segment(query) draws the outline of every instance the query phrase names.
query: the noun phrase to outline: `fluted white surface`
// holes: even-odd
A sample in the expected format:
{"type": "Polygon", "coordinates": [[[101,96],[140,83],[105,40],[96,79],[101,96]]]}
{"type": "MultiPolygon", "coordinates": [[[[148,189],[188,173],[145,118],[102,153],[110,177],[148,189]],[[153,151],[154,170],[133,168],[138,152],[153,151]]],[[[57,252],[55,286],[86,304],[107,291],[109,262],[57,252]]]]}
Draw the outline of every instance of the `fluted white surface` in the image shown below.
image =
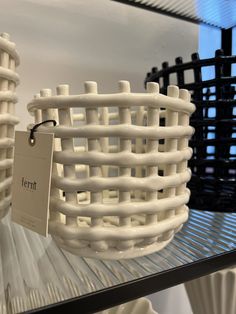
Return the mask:
{"type": "Polygon", "coordinates": [[[39,128],[42,132],[53,132],[55,136],[54,159],[50,208],[49,231],[61,247],[75,254],[106,259],[128,258],[148,254],[161,249],[170,242],[174,235],[188,218],[188,209],[186,205],[190,193],[185,184],[190,180],[191,174],[186,162],[191,158],[192,151],[188,146],[188,140],[194,130],[189,125],[189,117],[195,108],[190,99],[188,91],[179,89],[175,86],[168,86],[168,97],[159,93],[159,86],[155,83],[148,83],[147,93],[131,93],[128,81],[119,81],[119,94],[98,94],[96,82],[85,82],[85,94],[77,95],[69,95],[68,85],[58,85],[56,96],[52,96],[51,90],[43,89],[28,105],[28,109],[35,118],[35,123],[54,118],[59,124],[53,128],[50,123],[39,128]],[[80,111],[74,112],[77,107],[80,111]]]}
{"type": "Polygon", "coordinates": [[[192,308],[194,314],[236,314],[236,268],[234,267],[232,268],[228,268],[186,283],[185,286],[192,308]]]}
{"type": "Polygon", "coordinates": [[[11,200],[12,165],[13,161],[14,127],[18,122],[18,118],[14,115],[15,109],[15,103],[18,101],[14,90],[19,83],[19,77],[16,72],[16,68],[19,64],[19,57],[14,43],[10,41],[10,36],[6,33],[2,33],[0,36],[0,218],[2,218],[7,212],[9,208],[11,200]]]}

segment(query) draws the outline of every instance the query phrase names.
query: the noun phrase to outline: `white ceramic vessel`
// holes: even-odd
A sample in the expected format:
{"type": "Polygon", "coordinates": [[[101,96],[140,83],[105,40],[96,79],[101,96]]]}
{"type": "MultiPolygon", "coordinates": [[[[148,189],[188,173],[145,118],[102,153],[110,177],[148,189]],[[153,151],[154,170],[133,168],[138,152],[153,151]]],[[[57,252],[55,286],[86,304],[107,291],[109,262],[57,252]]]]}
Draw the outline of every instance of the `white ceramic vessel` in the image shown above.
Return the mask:
{"type": "Polygon", "coordinates": [[[152,305],[152,303],[146,298],[139,298],[139,299],[126,303],[123,304],[97,313],[98,314],[158,314],[157,312],[153,310],[152,305]]]}
{"type": "Polygon", "coordinates": [[[234,267],[232,268],[228,268],[186,283],[185,286],[192,308],[194,314],[236,314],[236,268],[234,267]]]}
{"type": "Polygon", "coordinates": [[[18,123],[18,119],[15,115],[15,103],[17,102],[17,98],[15,92],[16,87],[19,83],[19,77],[16,72],[16,68],[19,64],[19,56],[16,50],[14,43],[10,41],[10,36],[6,33],[2,33],[0,36],[0,218],[4,217],[10,207],[11,199],[12,166],[13,162],[14,126],[18,123]]]}
{"type": "Polygon", "coordinates": [[[189,91],[179,89],[175,86],[168,86],[168,97],[159,93],[159,84],[149,82],[146,93],[131,93],[129,82],[119,81],[119,94],[98,94],[96,82],[85,82],[85,94],[69,95],[68,85],[60,85],[57,89],[57,95],[52,97],[51,90],[44,89],[28,104],[28,109],[35,118],[35,123],[54,118],[59,124],[53,128],[50,123],[39,128],[43,132],[53,132],[55,136],[54,160],[51,193],[49,230],[58,244],[63,248],[78,255],[107,259],[131,258],[155,252],[166,246],[188,218],[188,209],[186,205],[189,199],[189,190],[185,187],[191,176],[191,172],[187,167],[187,161],[191,158],[192,150],[188,146],[188,140],[194,130],[189,125],[189,117],[196,107],[190,102],[189,91]],[[80,111],[74,112],[77,107],[80,111]]]}

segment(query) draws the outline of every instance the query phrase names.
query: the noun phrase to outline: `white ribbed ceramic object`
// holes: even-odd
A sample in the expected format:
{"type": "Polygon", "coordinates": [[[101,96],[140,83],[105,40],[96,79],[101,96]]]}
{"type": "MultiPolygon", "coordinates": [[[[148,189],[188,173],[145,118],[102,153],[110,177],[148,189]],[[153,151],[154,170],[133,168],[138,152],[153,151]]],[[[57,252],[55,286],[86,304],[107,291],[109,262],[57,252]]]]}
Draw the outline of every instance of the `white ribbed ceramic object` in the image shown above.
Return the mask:
{"type": "Polygon", "coordinates": [[[146,298],[139,298],[139,299],[126,303],[123,304],[97,313],[98,314],[158,314],[157,312],[153,310],[152,305],[152,303],[146,298]]]}
{"type": "Polygon", "coordinates": [[[16,50],[14,43],[10,41],[10,36],[6,33],[2,33],[0,36],[0,219],[7,213],[10,206],[11,200],[12,165],[13,163],[14,127],[19,121],[15,115],[15,103],[17,102],[17,98],[15,92],[16,87],[19,83],[19,77],[15,70],[19,63],[19,56],[16,50]]]}
{"type": "Polygon", "coordinates": [[[85,82],[85,94],[69,95],[68,85],[58,86],[56,96],[51,96],[51,90],[45,89],[30,102],[27,109],[35,116],[35,124],[51,118],[59,122],[55,128],[50,123],[39,128],[43,132],[53,132],[56,138],[55,142],[50,209],[49,231],[61,247],[75,254],[106,259],[132,258],[154,252],[166,246],[188,218],[188,209],[186,205],[189,199],[189,190],[185,187],[191,176],[191,172],[187,167],[187,160],[191,158],[192,152],[188,145],[188,140],[194,130],[189,125],[189,117],[195,108],[190,99],[188,91],[179,89],[175,86],[168,86],[168,97],[159,93],[159,84],[148,82],[147,93],[131,93],[129,82],[119,81],[119,94],[98,94],[96,82],[85,82]],[[80,113],[73,113],[76,108],[80,109],[80,113]]]}
{"type": "Polygon", "coordinates": [[[228,268],[203,277],[197,279],[189,282],[185,284],[185,286],[192,308],[194,314],[236,314],[236,268],[228,268]]]}

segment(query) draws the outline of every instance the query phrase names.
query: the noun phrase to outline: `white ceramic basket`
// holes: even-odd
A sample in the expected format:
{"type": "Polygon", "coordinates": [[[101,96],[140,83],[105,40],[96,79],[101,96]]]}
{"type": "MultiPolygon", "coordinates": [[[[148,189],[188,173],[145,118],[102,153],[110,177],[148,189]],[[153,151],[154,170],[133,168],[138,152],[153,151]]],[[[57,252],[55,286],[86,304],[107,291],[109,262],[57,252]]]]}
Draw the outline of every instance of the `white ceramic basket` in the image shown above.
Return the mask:
{"type": "Polygon", "coordinates": [[[127,303],[122,304],[118,306],[96,313],[98,314],[159,314],[152,308],[152,304],[151,301],[146,298],[139,298],[139,299],[131,301],[127,303]]]}
{"type": "Polygon", "coordinates": [[[19,56],[16,50],[14,43],[10,41],[10,36],[6,33],[2,33],[0,36],[0,218],[4,217],[10,207],[11,199],[12,166],[13,162],[14,126],[19,122],[17,117],[14,115],[15,111],[15,103],[18,101],[15,93],[15,89],[19,82],[19,77],[15,70],[19,63],[19,56]]]}
{"type": "Polygon", "coordinates": [[[194,280],[187,282],[185,286],[191,305],[194,314],[236,314],[236,268],[232,267],[233,268],[228,268],[194,280]]]}
{"type": "Polygon", "coordinates": [[[168,86],[168,97],[159,93],[159,86],[155,83],[148,83],[147,93],[131,93],[128,81],[119,81],[119,94],[98,94],[96,82],[85,82],[85,94],[69,95],[68,85],[60,85],[57,89],[57,96],[51,96],[51,90],[45,89],[30,102],[27,109],[35,116],[35,123],[54,118],[59,124],[55,127],[49,124],[38,129],[43,132],[53,132],[56,138],[55,143],[50,209],[49,230],[58,244],[63,248],[78,255],[108,259],[131,258],[155,252],[166,246],[188,218],[188,209],[186,205],[189,199],[189,190],[185,187],[191,176],[191,172],[187,167],[187,160],[191,158],[192,152],[188,145],[188,140],[194,130],[189,125],[189,117],[195,108],[190,99],[188,91],[179,89],[175,86],[168,86]],[[80,112],[72,113],[74,108],[79,108],[80,112]]]}

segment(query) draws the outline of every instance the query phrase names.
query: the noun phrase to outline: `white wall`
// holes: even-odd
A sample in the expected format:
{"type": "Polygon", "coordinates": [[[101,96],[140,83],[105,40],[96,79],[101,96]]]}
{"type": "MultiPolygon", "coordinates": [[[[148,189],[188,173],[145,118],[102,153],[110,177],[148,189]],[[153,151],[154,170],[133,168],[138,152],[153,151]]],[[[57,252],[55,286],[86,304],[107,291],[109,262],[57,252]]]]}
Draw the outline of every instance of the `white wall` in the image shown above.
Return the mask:
{"type": "MultiPolygon", "coordinates": [[[[164,61],[174,62],[175,57],[181,55],[188,61],[192,52],[197,51],[198,37],[198,27],[194,25],[171,18],[106,0],[1,0],[0,21],[0,31],[9,32],[16,43],[21,57],[21,64],[19,71],[21,78],[21,84],[18,89],[19,101],[17,108],[17,113],[21,120],[19,128],[24,129],[30,118],[26,110],[26,105],[41,88],[51,88],[55,90],[56,85],[68,82],[71,86],[71,93],[83,92],[83,80],[96,80],[99,84],[99,92],[113,92],[117,90],[117,80],[126,79],[131,82],[133,91],[143,91],[143,81],[147,72],[153,65],[159,65],[164,61]]],[[[190,314],[184,291],[178,288],[159,293],[151,298],[159,304],[161,314],[190,314]],[[181,311],[178,312],[178,307],[182,303],[181,311]]]]}
{"type": "Polygon", "coordinates": [[[19,101],[17,112],[22,121],[21,127],[24,127],[28,115],[25,110],[25,105],[40,88],[52,88],[61,83],[70,83],[72,93],[83,92],[83,81],[88,80],[98,80],[100,92],[116,91],[118,79],[127,79],[131,81],[134,90],[139,91],[143,88],[143,81],[147,71],[155,64],[159,64],[163,61],[168,60],[173,63],[175,56],[181,55],[188,61],[192,52],[197,50],[197,42],[198,30],[197,26],[171,18],[106,0],[1,0],[0,21],[0,31],[10,32],[12,38],[17,44],[18,50],[21,56],[21,64],[19,71],[21,78],[21,84],[18,89],[19,101]]]}

